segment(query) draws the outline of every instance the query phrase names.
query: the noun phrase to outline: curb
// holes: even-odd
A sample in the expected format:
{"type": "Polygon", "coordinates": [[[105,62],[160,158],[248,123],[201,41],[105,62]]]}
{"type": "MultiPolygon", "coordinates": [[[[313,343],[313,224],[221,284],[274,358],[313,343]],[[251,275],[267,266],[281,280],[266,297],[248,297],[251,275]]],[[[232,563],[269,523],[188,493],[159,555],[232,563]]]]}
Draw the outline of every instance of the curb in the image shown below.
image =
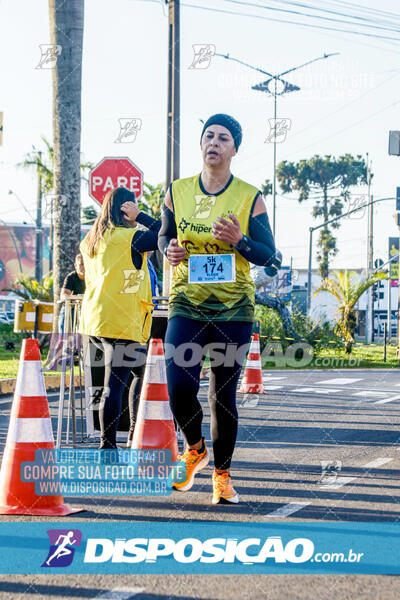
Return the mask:
{"type": "MultiPolygon", "coordinates": [[[[0,397],[3,396],[12,394],[15,392],[16,382],[16,378],[9,378],[0,380],[0,397]]],[[[44,375],[46,390],[47,392],[52,391],[58,390],[60,387],[61,379],[61,375],[44,375]]],[[[66,383],[66,387],[69,387],[70,381],[70,376],[66,375],[65,381],[66,383]]],[[[82,383],[84,386],[84,378],[82,375],[82,383]]]]}

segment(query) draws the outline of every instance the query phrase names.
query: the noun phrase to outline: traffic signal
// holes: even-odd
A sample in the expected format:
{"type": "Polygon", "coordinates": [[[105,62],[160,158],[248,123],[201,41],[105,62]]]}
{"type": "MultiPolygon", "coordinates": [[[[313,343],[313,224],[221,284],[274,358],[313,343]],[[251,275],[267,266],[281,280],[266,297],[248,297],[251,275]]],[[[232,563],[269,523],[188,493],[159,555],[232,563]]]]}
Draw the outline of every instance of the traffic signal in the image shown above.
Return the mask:
{"type": "Polygon", "coordinates": [[[377,284],[374,284],[373,287],[373,292],[372,299],[373,297],[373,302],[376,302],[378,299],[378,288],[377,284]]]}
{"type": "Polygon", "coordinates": [[[391,155],[400,156],[400,131],[389,131],[389,155],[391,155]]]}

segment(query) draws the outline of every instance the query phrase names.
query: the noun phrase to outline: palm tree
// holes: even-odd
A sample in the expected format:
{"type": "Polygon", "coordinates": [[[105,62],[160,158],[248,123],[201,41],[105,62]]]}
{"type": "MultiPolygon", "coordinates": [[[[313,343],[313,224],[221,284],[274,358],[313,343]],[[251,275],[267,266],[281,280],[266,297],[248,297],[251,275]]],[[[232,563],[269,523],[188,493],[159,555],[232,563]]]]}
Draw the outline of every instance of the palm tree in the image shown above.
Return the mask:
{"type": "Polygon", "coordinates": [[[165,189],[163,184],[158,184],[156,187],[148,183],[144,182],[143,190],[143,194],[142,198],[138,201],[139,208],[143,210],[149,214],[154,218],[160,218],[161,210],[161,206],[163,202],[165,195],[165,189]]]}
{"type": "Polygon", "coordinates": [[[46,302],[53,302],[53,279],[52,274],[45,276],[41,282],[22,274],[11,284],[11,287],[8,291],[12,292],[16,295],[26,300],[38,300],[46,302]]]}
{"type": "Polygon", "coordinates": [[[387,274],[380,272],[374,273],[362,281],[357,273],[358,272],[345,270],[341,271],[335,270],[332,278],[325,278],[318,289],[316,290],[315,295],[322,291],[330,292],[335,298],[339,304],[336,312],[338,317],[337,323],[335,327],[335,333],[342,336],[345,344],[345,349],[346,353],[351,353],[354,340],[354,333],[356,325],[356,317],[354,308],[357,302],[367,289],[382,279],[387,279],[387,274]]]}
{"type": "MultiPolygon", "coordinates": [[[[42,194],[47,195],[53,193],[54,183],[54,154],[53,147],[44,135],[40,137],[45,147],[44,151],[37,150],[33,145],[32,151],[26,154],[22,163],[17,164],[18,167],[28,168],[34,168],[37,172],[40,178],[42,194]]],[[[54,231],[53,212],[54,197],[51,195],[46,204],[43,218],[47,218],[50,216],[50,268],[52,271],[53,265],[54,231]]],[[[88,161],[81,163],[81,180],[88,183],[88,178],[84,173],[93,168],[94,164],[88,161]]]]}
{"type": "MultiPolygon", "coordinates": [[[[40,151],[34,146],[32,147],[32,151],[26,154],[22,163],[18,163],[17,166],[27,168],[33,168],[39,172],[41,176],[42,188],[42,192],[45,194],[52,193],[54,186],[54,152],[53,147],[44,135],[40,137],[45,147],[45,151],[40,151]]],[[[93,168],[94,164],[88,161],[80,163],[81,172],[81,177],[82,181],[88,182],[88,178],[85,173],[93,168]]]]}
{"type": "MultiPolygon", "coordinates": [[[[51,44],[61,46],[61,52],[52,71],[53,79],[53,137],[54,159],[54,191],[55,197],[54,218],[55,222],[54,241],[54,296],[57,301],[63,281],[68,272],[72,270],[75,256],[79,247],[81,231],[80,216],[80,193],[81,177],[80,156],[82,55],[84,14],[84,0],[49,0],[50,34],[51,44]]],[[[59,306],[56,302],[53,323],[55,329],[58,321],[59,306]]]]}

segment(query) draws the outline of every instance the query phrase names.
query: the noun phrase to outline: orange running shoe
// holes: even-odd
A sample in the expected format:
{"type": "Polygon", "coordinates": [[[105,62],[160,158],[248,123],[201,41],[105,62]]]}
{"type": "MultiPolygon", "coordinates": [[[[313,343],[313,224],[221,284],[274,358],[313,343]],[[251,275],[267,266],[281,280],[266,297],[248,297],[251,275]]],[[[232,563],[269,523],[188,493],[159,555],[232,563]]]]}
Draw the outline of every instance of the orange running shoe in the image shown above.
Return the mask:
{"type": "Polygon", "coordinates": [[[209,454],[203,437],[204,449],[203,453],[193,449],[187,448],[183,455],[178,455],[178,460],[184,462],[186,466],[186,480],[182,482],[173,482],[172,487],[179,491],[186,491],[190,490],[194,482],[194,478],[197,473],[208,465],[209,461],[209,454]]]}
{"type": "Polygon", "coordinates": [[[227,503],[238,503],[239,499],[238,495],[234,489],[232,485],[231,478],[228,472],[218,473],[214,471],[212,476],[213,488],[213,493],[212,504],[227,503]]]}

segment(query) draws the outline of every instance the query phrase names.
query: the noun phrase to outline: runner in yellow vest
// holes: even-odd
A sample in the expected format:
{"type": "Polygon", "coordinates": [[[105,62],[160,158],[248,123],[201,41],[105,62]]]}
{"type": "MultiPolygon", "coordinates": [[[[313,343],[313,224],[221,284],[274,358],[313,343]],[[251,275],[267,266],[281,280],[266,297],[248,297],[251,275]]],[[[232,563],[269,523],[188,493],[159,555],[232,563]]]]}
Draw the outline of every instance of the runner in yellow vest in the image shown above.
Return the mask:
{"type": "Polygon", "coordinates": [[[132,416],[132,405],[138,402],[146,357],[145,344],[149,338],[152,318],[151,314],[153,309],[150,280],[146,252],[157,248],[157,236],[161,223],[141,212],[136,204],[134,193],[124,188],[117,188],[106,195],[101,211],[90,231],[82,242],[80,248],[84,259],[86,288],[82,306],[80,333],[90,336],[92,343],[103,352],[105,367],[104,383],[100,403],[99,417],[101,432],[101,449],[116,448],[116,434],[121,410],[122,394],[131,371],[135,374],[130,390],[129,404],[132,416]],[[138,231],[136,223],[144,225],[149,231],[138,231]],[[124,355],[129,345],[129,354],[124,355]]]}
{"type": "Polygon", "coordinates": [[[229,471],[236,440],[238,421],[236,405],[236,388],[250,339],[254,315],[254,286],[250,273],[250,263],[269,266],[275,258],[275,247],[262,195],[257,188],[233,176],[230,170],[231,160],[236,154],[242,139],[242,131],[238,122],[228,115],[218,114],[209,118],[204,126],[201,137],[203,167],[200,175],[174,181],[167,192],[163,207],[162,226],[159,237],[159,247],[174,268],[171,283],[168,326],[165,341],[175,349],[168,348],[167,378],[170,401],[173,413],[186,438],[187,448],[181,459],[186,463],[186,480],[174,484],[175,490],[186,491],[192,487],[195,474],[208,465],[209,457],[202,431],[202,408],[197,398],[201,366],[209,349],[211,368],[209,395],[211,414],[211,434],[214,452],[213,503],[238,503],[238,495],[233,488],[229,471]]]}

